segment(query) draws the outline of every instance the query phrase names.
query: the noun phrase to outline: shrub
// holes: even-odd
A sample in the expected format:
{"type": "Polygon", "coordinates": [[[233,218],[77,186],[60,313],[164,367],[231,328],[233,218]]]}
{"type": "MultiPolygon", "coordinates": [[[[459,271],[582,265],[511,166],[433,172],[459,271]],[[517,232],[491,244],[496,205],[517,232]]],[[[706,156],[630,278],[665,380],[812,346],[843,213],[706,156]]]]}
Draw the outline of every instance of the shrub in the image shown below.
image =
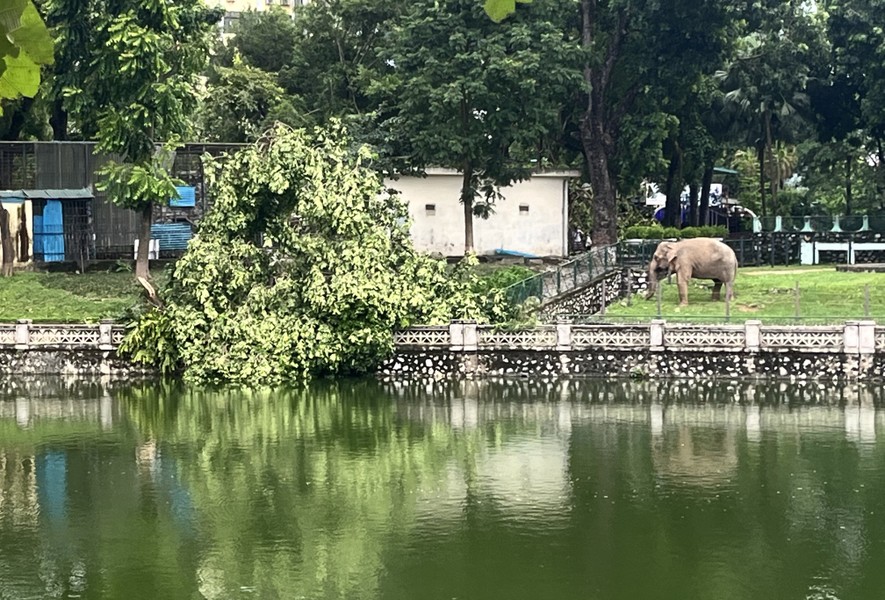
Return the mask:
{"type": "Polygon", "coordinates": [[[711,226],[689,227],[681,229],[673,227],[662,227],[658,225],[650,226],[636,226],[630,227],[625,230],[625,238],[630,239],[685,239],[701,237],[727,237],[728,231],[726,227],[722,226],[711,226]]]}

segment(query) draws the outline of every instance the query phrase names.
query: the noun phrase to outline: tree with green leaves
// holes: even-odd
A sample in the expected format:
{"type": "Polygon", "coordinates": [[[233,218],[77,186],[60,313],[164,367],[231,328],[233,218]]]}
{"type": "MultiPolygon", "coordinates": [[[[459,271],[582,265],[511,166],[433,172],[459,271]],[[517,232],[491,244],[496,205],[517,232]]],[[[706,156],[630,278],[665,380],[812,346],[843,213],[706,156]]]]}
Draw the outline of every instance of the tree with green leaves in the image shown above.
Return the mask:
{"type": "Polygon", "coordinates": [[[40,84],[40,67],[53,63],[53,43],[46,26],[31,0],[4,0],[0,10],[0,115],[3,114],[3,100],[15,99],[22,96],[32,99],[37,92],[40,84]]]}
{"type": "Polygon", "coordinates": [[[93,122],[97,128],[98,151],[118,158],[107,163],[100,171],[101,180],[98,185],[114,203],[135,210],[141,217],[135,277],[149,278],[148,262],[153,205],[176,197],[175,181],[170,175],[174,145],[190,130],[190,119],[196,106],[197,75],[203,70],[208,56],[209,34],[220,16],[218,10],[207,10],[199,0],[185,0],[171,4],[162,0],[94,0],[82,17],[90,20],[92,34],[80,60],[84,66],[66,90],[66,106],[82,123],[93,122]],[[167,145],[161,150],[157,148],[160,143],[167,145]]]}
{"type": "Polygon", "coordinates": [[[453,168],[462,173],[460,200],[464,208],[465,254],[473,252],[473,216],[486,217],[491,211],[499,187],[529,176],[538,142],[559,124],[559,110],[564,97],[579,86],[576,47],[564,33],[562,5],[554,0],[539,0],[531,5],[531,10],[495,25],[476,2],[466,0],[414,1],[409,12],[391,26],[385,41],[384,58],[392,66],[390,74],[376,83],[374,91],[387,99],[382,109],[384,133],[407,167],[419,170],[429,166],[453,168]]]}
{"type": "Polygon", "coordinates": [[[232,67],[214,67],[207,84],[207,92],[201,101],[199,115],[201,140],[234,143],[254,141],[276,121],[295,126],[308,125],[305,108],[297,96],[289,96],[278,84],[273,74],[235,60],[232,67]]]}
{"type": "Polygon", "coordinates": [[[392,330],[414,323],[443,323],[452,318],[500,318],[501,294],[476,294],[476,282],[464,264],[451,275],[445,263],[414,252],[409,235],[406,207],[400,198],[385,194],[382,180],[371,164],[374,158],[368,147],[350,145],[346,132],[337,125],[310,134],[278,124],[265,136],[209,172],[213,204],[182,259],[177,262],[170,287],[163,293],[164,308],[148,311],[123,346],[134,358],[170,370],[183,370],[187,377],[196,381],[273,382],[304,379],[317,375],[365,372],[392,351],[392,330]]]}
{"type": "Polygon", "coordinates": [[[273,6],[268,10],[259,12],[251,10],[242,13],[232,29],[234,36],[229,45],[236,49],[248,64],[269,73],[278,73],[285,67],[290,64],[300,38],[303,34],[295,24],[291,15],[281,7],[273,6]]]}
{"type": "Polygon", "coordinates": [[[729,110],[743,126],[745,139],[757,149],[761,214],[778,214],[777,196],[782,184],[782,178],[767,176],[781,172],[775,163],[777,142],[793,142],[813,135],[808,90],[809,82],[825,74],[821,68],[827,65],[823,25],[820,15],[801,4],[769,0],[752,5],[744,14],[746,28],[736,43],[735,50],[718,75],[729,110]]]}

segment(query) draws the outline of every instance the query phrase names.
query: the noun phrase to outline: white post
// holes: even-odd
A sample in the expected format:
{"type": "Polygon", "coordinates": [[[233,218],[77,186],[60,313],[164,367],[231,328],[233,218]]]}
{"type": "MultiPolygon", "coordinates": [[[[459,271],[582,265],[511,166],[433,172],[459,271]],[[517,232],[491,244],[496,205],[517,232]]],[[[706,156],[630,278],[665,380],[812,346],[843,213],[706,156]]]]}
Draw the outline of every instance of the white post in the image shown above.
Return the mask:
{"type": "Polygon", "coordinates": [[[557,323],[556,325],[557,341],[556,350],[561,351],[567,351],[571,350],[571,324],[567,322],[562,323],[557,323]]]}
{"type": "Polygon", "coordinates": [[[99,328],[100,335],[99,336],[99,348],[102,350],[113,350],[114,348],[112,341],[112,327],[115,321],[108,319],[104,319],[100,321],[99,328]]]}
{"type": "Polygon", "coordinates": [[[760,331],[761,321],[757,320],[747,320],[745,323],[745,349],[749,352],[758,352],[760,348],[760,340],[761,336],[760,331]]]}
{"type": "Polygon", "coordinates": [[[32,322],[30,319],[20,319],[16,321],[15,340],[15,349],[28,349],[29,345],[29,327],[32,322]]]}
{"type": "Polygon", "coordinates": [[[860,354],[875,354],[875,321],[869,320],[863,320],[858,322],[858,350],[860,354]]]}
{"type": "Polygon", "coordinates": [[[463,324],[463,350],[466,352],[476,352],[478,347],[477,323],[474,321],[468,321],[463,324]]]}
{"type": "Polygon", "coordinates": [[[846,354],[859,354],[859,332],[858,321],[846,321],[843,330],[843,352],[846,354]]]}
{"type": "Polygon", "coordinates": [[[450,340],[450,349],[454,351],[462,351],[464,344],[464,326],[462,322],[458,321],[452,321],[449,326],[450,340]]]}
{"type": "Polygon", "coordinates": [[[650,322],[650,350],[655,351],[659,351],[663,350],[664,344],[664,328],[666,320],[655,319],[650,322]]]}

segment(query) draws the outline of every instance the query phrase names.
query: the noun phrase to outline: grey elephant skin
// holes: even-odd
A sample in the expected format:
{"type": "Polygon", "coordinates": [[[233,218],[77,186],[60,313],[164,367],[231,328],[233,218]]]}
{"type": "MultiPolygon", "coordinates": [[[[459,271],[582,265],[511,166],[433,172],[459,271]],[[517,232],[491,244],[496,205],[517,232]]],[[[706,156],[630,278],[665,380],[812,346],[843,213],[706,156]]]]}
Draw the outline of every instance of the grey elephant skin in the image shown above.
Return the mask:
{"type": "Polygon", "coordinates": [[[711,238],[695,238],[672,242],[660,242],[648,266],[648,291],[645,298],[651,298],[656,292],[660,279],[672,274],[676,274],[680,306],[688,305],[688,283],[691,278],[710,279],[714,281],[712,300],[720,300],[720,294],[723,283],[726,288],[726,299],[730,301],[733,297],[733,286],[738,266],[738,262],[734,252],[729,246],[718,240],[711,238]]]}

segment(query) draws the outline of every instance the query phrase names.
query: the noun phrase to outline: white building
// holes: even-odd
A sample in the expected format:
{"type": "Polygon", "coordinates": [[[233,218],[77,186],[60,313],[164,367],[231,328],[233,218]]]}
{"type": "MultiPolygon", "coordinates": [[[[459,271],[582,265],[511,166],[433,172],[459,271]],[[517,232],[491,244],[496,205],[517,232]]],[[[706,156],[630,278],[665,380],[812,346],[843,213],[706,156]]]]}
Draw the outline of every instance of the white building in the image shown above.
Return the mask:
{"type": "MultiPolygon", "coordinates": [[[[532,178],[500,189],[503,198],[494,203],[494,213],[487,219],[473,217],[474,237],[474,249],[477,254],[494,254],[500,250],[536,256],[568,256],[568,180],[579,176],[579,172],[569,171],[535,173],[532,178]]],[[[461,256],[464,252],[464,211],[459,199],[463,176],[456,171],[445,169],[428,169],[426,177],[404,177],[386,182],[387,187],[398,190],[408,205],[412,223],[411,234],[416,250],[447,256],[461,256]]]]}

